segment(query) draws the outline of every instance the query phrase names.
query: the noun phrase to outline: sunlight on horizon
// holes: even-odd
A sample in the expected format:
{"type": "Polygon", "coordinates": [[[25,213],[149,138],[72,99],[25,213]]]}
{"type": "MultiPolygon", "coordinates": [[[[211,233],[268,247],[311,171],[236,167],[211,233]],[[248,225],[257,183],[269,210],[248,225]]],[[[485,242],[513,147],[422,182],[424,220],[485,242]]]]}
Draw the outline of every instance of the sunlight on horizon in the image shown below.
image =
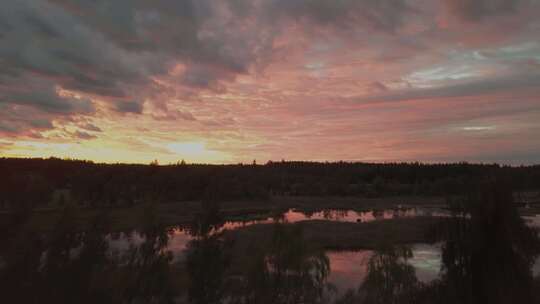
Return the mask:
{"type": "Polygon", "coordinates": [[[42,158],[54,157],[68,159],[76,159],[107,163],[149,163],[156,160],[161,164],[173,164],[183,160],[187,162],[198,163],[227,163],[231,161],[231,157],[226,153],[207,148],[206,143],[196,141],[176,142],[164,144],[155,144],[155,149],[148,151],[143,151],[126,147],[120,147],[106,146],[105,143],[95,140],[82,143],[48,143],[36,141],[18,141],[7,143],[8,149],[0,153],[0,157],[19,157],[42,158]]]}

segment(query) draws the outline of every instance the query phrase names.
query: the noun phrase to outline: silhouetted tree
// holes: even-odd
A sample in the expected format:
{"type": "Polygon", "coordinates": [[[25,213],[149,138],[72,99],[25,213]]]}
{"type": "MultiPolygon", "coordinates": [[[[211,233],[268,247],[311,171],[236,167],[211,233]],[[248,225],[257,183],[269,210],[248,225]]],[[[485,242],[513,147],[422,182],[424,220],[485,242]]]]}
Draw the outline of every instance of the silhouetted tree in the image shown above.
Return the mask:
{"type": "Polygon", "coordinates": [[[196,238],[188,243],[186,258],[186,264],[189,277],[189,284],[188,291],[190,302],[198,304],[209,304],[222,303],[224,295],[224,285],[225,273],[229,264],[229,259],[224,248],[225,244],[221,237],[221,233],[219,229],[223,224],[219,203],[216,198],[217,194],[215,189],[209,188],[201,205],[201,210],[194,220],[189,233],[196,238]]]}
{"type": "Polygon", "coordinates": [[[361,294],[363,299],[362,303],[371,304],[389,304],[414,303],[414,295],[419,287],[419,283],[416,277],[415,270],[413,266],[407,263],[407,259],[412,258],[412,252],[410,248],[406,246],[400,246],[382,245],[380,249],[376,250],[368,263],[368,272],[365,280],[360,289],[361,294]]]}
{"type": "Polygon", "coordinates": [[[442,241],[442,251],[443,273],[441,278],[433,284],[432,288],[437,292],[430,291],[437,297],[437,303],[534,303],[539,300],[533,286],[532,266],[540,253],[540,241],[537,230],[527,226],[518,213],[509,184],[501,178],[484,181],[480,184],[477,191],[473,192],[464,200],[453,204],[454,216],[444,221],[434,232],[435,240],[442,241]]]}
{"type": "Polygon", "coordinates": [[[325,292],[329,286],[326,281],[328,275],[330,271],[330,267],[328,258],[323,251],[309,244],[304,238],[302,228],[298,226],[291,226],[284,224],[276,224],[272,236],[270,244],[253,249],[252,256],[246,276],[242,281],[241,288],[233,297],[233,303],[269,303],[282,304],[305,303],[322,303],[325,299],[325,292]]]}
{"type": "Polygon", "coordinates": [[[124,298],[127,303],[173,303],[174,293],[170,269],[170,264],[173,257],[171,252],[166,249],[169,239],[170,229],[165,226],[160,222],[155,205],[150,203],[145,206],[141,215],[142,228],[139,233],[144,240],[140,245],[131,247],[126,256],[125,263],[125,267],[128,274],[127,281],[127,287],[125,291],[124,298]]]}

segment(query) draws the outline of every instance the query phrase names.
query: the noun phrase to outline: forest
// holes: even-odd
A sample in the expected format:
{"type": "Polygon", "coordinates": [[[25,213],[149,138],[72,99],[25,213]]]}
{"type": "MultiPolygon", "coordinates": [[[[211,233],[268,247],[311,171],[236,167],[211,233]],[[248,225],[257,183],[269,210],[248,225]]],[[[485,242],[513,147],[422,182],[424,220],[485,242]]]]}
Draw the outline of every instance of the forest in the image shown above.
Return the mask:
{"type": "Polygon", "coordinates": [[[515,167],[491,164],[454,163],[450,164],[392,163],[326,162],[269,161],[265,164],[258,164],[254,161],[250,164],[214,165],[208,164],[188,164],[182,161],[172,165],[158,165],[156,161],[148,165],[138,164],[100,164],[82,160],[0,158],[0,209],[35,208],[62,205],[69,201],[85,207],[110,207],[131,206],[150,201],[160,203],[201,200],[210,190],[222,200],[267,200],[277,196],[349,197],[368,198],[395,196],[451,196],[466,193],[476,181],[492,176],[505,176],[514,191],[540,190],[540,165],[515,167]]]}

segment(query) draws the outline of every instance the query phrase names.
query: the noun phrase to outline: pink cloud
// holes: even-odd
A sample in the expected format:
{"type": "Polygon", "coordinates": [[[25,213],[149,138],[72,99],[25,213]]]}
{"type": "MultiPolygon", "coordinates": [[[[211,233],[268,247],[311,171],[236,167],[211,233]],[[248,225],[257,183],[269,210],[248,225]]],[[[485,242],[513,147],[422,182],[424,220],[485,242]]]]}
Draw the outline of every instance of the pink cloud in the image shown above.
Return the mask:
{"type": "MultiPolygon", "coordinates": [[[[539,127],[540,45],[537,40],[540,16],[539,4],[532,1],[488,1],[450,0],[438,2],[424,0],[406,1],[288,1],[274,0],[213,2],[200,0],[175,3],[157,1],[153,4],[112,6],[109,11],[95,11],[83,3],[59,1],[45,4],[51,11],[48,15],[30,9],[43,28],[12,15],[0,16],[20,32],[1,33],[0,61],[5,72],[0,72],[0,135],[14,143],[30,139],[44,143],[72,142],[80,148],[79,155],[91,155],[98,146],[85,146],[85,141],[117,149],[111,160],[124,152],[138,162],[159,157],[169,160],[179,157],[162,147],[186,141],[223,153],[210,161],[221,162],[279,159],[396,161],[401,160],[445,161],[470,160],[496,160],[514,163],[540,161],[540,138],[535,135],[539,127]],[[125,11],[121,18],[113,18],[116,10],[125,11]],[[133,152],[133,142],[143,143],[133,152]],[[36,40],[37,46],[24,42],[36,40]]],[[[12,5],[14,10],[27,11],[34,3],[12,5]]],[[[0,154],[9,155],[12,144],[0,146],[0,154]]]]}

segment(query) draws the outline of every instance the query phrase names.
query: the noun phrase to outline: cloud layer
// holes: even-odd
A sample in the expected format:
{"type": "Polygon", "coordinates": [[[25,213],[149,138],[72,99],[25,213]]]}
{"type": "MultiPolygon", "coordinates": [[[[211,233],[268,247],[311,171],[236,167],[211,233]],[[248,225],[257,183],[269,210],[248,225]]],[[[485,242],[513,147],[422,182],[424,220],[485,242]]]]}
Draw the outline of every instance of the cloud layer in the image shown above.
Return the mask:
{"type": "Polygon", "coordinates": [[[466,160],[517,163],[540,162],[540,137],[536,136],[540,127],[540,41],[540,3],[536,0],[338,0],[251,0],[113,1],[22,0],[5,3],[0,13],[0,156],[68,156],[108,161],[146,161],[159,158],[166,162],[184,158],[181,150],[167,147],[199,147],[201,158],[187,153],[195,161],[226,162],[273,159],[350,160],[394,161],[399,160],[446,161],[466,160]]]}

